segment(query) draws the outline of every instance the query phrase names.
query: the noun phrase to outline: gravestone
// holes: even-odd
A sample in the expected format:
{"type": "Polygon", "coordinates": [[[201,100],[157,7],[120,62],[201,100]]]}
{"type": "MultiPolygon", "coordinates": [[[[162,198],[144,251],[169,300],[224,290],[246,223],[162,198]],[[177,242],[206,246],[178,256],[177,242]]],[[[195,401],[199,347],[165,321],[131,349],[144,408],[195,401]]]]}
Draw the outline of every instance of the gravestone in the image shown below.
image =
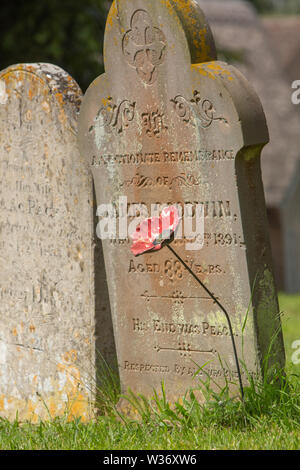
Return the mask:
{"type": "MultiPolygon", "coordinates": [[[[21,420],[53,417],[65,413],[87,419],[92,411],[90,401],[95,383],[96,372],[95,344],[98,340],[94,337],[97,320],[105,306],[95,295],[95,272],[100,270],[101,254],[94,254],[94,205],[92,178],[86,162],[79,154],[76,141],[78,115],[82,94],[74,80],[60,68],[47,64],[23,64],[10,67],[0,73],[0,265],[0,414],[14,420],[17,411],[21,420]]],[[[100,282],[96,289],[104,291],[100,282]]]]}
{"type": "Polygon", "coordinates": [[[150,215],[151,204],[189,204],[202,206],[204,218],[204,243],[201,250],[191,251],[186,239],[174,239],[171,246],[226,309],[230,317],[241,368],[243,384],[247,384],[247,373],[256,377],[261,376],[264,359],[270,349],[269,372],[284,365],[284,354],[277,299],[273,276],[260,165],[260,151],[269,138],[261,102],[246,80],[235,68],[217,60],[214,43],[209,26],[197,4],[190,0],[124,0],[114,1],[107,19],[104,46],[105,73],[96,79],[89,88],[82,102],[79,126],[79,144],[81,153],[91,166],[96,190],[97,204],[112,204],[110,211],[118,216],[118,229],[122,218],[122,233],[114,239],[102,240],[108,280],[122,390],[130,389],[148,396],[164,382],[168,398],[173,399],[198,386],[197,377],[204,381],[208,376],[219,387],[232,380],[232,393],[237,393],[238,375],[228,323],[222,310],[167,248],[134,257],[130,251],[131,239],[124,237],[124,196],[129,206],[143,203],[150,215]],[[246,363],[248,373],[241,364],[246,363]]]}

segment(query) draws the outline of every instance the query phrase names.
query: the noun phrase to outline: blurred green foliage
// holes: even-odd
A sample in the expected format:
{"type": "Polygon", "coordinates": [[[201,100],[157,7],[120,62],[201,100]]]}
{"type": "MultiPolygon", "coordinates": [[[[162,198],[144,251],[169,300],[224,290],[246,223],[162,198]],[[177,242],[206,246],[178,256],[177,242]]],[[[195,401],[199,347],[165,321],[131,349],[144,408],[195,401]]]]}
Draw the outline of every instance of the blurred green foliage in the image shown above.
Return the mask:
{"type": "MultiPolygon", "coordinates": [[[[12,64],[28,62],[49,62],[62,67],[76,80],[84,92],[89,85],[103,70],[103,59],[102,55],[104,30],[107,13],[112,0],[1,0],[0,24],[1,28],[0,55],[0,70],[12,64]]],[[[248,0],[255,6],[259,12],[284,12],[289,13],[300,12],[300,0],[248,0]]]]}
{"type": "Polygon", "coordinates": [[[255,6],[258,12],[265,13],[300,14],[300,0],[247,0],[255,6]]]}
{"type": "Polygon", "coordinates": [[[259,12],[262,12],[271,11],[275,8],[274,3],[272,0],[249,0],[255,7],[259,12]]]}
{"type": "Polygon", "coordinates": [[[103,59],[102,55],[104,28],[107,11],[111,2],[106,0],[2,0],[0,18],[2,37],[0,43],[0,70],[15,63],[36,62],[48,62],[60,66],[70,74],[79,84],[84,91],[89,85],[103,70],[103,59]]]}

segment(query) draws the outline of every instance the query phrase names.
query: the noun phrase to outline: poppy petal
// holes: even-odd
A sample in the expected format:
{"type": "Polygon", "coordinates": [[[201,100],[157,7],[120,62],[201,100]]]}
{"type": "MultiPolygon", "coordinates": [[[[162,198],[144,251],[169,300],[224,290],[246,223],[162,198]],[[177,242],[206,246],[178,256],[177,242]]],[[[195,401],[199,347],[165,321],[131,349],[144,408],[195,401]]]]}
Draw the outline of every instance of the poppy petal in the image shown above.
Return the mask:
{"type": "Polygon", "coordinates": [[[143,220],[137,228],[135,233],[131,237],[133,241],[131,248],[132,253],[136,256],[143,253],[151,250],[154,251],[159,250],[162,246],[163,241],[170,238],[177,228],[180,221],[177,208],[174,206],[163,208],[160,217],[154,217],[143,220]]]}

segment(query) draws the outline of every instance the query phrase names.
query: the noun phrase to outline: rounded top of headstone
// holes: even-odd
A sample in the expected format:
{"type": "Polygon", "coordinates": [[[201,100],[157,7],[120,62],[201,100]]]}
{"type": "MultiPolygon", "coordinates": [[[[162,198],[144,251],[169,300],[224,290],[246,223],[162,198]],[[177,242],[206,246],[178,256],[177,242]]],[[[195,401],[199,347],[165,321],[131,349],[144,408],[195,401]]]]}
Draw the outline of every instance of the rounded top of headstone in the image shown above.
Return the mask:
{"type": "Polygon", "coordinates": [[[190,63],[198,63],[216,60],[216,49],[210,28],[201,9],[195,0],[114,0],[107,19],[104,43],[104,61],[106,73],[118,67],[123,63],[129,63],[132,67],[136,67],[140,75],[145,75],[145,81],[152,81],[155,77],[149,77],[154,69],[165,61],[166,55],[170,57],[175,56],[180,48],[184,57],[189,56],[190,63]]]}
{"type": "MultiPolygon", "coordinates": [[[[22,84],[26,79],[32,82],[40,82],[45,89],[45,93],[48,93],[54,101],[59,117],[59,121],[72,131],[73,133],[77,133],[77,122],[82,96],[82,92],[79,86],[76,82],[69,74],[59,67],[48,63],[27,63],[12,65],[0,72],[0,104],[5,104],[9,97],[11,90],[17,93],[18,86],[22,84]]],[[[35,92],[33,87],[29,89],[29,99],[35,92]]]]}

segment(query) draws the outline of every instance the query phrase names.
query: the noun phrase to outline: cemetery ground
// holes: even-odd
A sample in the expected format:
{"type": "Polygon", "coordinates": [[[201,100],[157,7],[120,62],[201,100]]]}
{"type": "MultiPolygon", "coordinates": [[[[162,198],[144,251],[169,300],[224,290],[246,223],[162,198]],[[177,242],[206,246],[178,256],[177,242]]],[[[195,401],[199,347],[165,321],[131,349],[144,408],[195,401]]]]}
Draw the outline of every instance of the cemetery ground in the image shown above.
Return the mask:
{"type": "Polygon", "coordinates": [[[67,416],[35,424],[18,422],[18,416],[12,424],[3,418],[0,422],[0,449],[29,449],[47,450],[62,449],[134,450],[138,449],[151,450],[191,450],[202,449],[206,450],[219,449],[241,450],[247,449],[292,450],[299,449],[300,441],[300,390],[299,377],[300,365],[295,363],[299,357],[294,342],[300,339],[300,295],[279,294],[287,360],[287,379],[280,389],[272,385],[246,388],[244,405],[238,400],[226,400],[226,394],[210,395],[206,406],[201,406],[190,396],[171,410],[163,398],[155,400],[152,409],[156,411],[152,414],[147,404],[139,400],[139,420],[120,419],[112,410],[117,398],[117,391],[112,379],[102,391],[106,405],[106,413],[92,422],[84,423],[79,418],[69,422],[67,416]]]}

